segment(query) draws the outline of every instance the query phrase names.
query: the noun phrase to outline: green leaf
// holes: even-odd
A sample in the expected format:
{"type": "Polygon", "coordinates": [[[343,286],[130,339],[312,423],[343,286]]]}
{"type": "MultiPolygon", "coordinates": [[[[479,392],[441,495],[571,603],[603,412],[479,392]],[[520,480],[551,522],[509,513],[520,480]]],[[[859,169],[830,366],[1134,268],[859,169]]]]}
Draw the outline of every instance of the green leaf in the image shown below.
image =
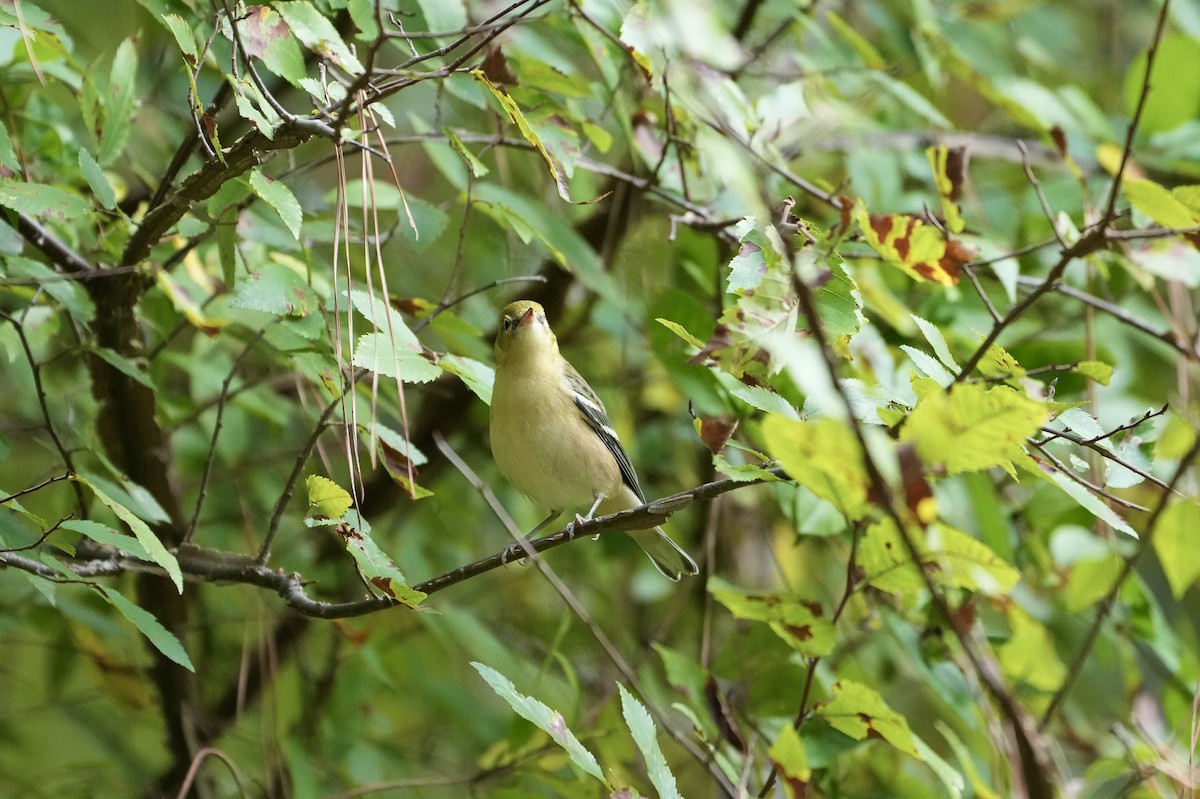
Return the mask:
{"type": "Polygon", "coordinates": [[[131,556],[148,562],[152,560],[145,548],[135,537],[123,534],[103,524],[89,520],[68,520],[61,524],[61,528],[81,533],[101,544],[111,546],[131,556]]]}
{"type": "Polygon", "coordinates": [[[84,325],[88,324],[95,314],[95,306],[91,298],[78,281],[60,279],[61,275],[41,262],[19,256],[12,255],[1,258],[0,262],[8,276],[39,279],[39,287],[61,304],[75,320],[84,325]]]}
{"type": "Polygon", "coordinates": [[[1162,186],[1149,180],[1128,178],[1122,182],[1122,191],[1135,209],[1149,217],[1159,225],[1169,228],[1189,228],[1200,224],[1200,214],[1195,213],[1168,190],[1162,186]]]}
{"type": "Polygon", "coordinates": [[[656,735],[656,727],[652,718],[643,705],[627,691],[623,684],[618,683],[623,717],[632,734],[634,740],[646,763],[647,773],[659,796],[663,799],[675,799],[679,796],[676,781],[659,746],[656,735]]]}
{"type": "Polygon", "coordinates": [[[791,478],[820,497],[829,501],[849,520],[861,519],[869,512],[868,481],[857,439],[844,423],[834,419],[824,419],[813,421],[798,421],[780,416],[769,416],[763,421],[762,430],[769,454],[780,463],[791,478]]]}
{"type": "Polygon", "coordinates": [[[1137,538],[1137,533],[1130,525],[1105,502],[1059,469],[1043,466],[1043,472],[1048,472],[1053,482],[1076,501],[1079,505],[1096,517],[1115,529],[1137,538]]]}
{"type": "Polygon", "coordinates": [[[128,141],[135,104],[138,61],[133,39],[128,38],[121,43],[114,58],[110,74],[108,92],[102,101],[103,123],[101,139],[97,159],[100,165],[109,166],[122,154],[128,141]]]}
{"type": "Polygon", "coordinates": [[[340,519],[353,504],[353,499],[350,494],[329,478],[317,475],[311,475],[306,478],[306,486],[309,502],[309,509],[317,518],[340,519]]]}
{"type": "Polygon", "coordinates": [[[481,399],[490,406],[495,372],[493,368],[483,363],[470,358],[454,355],[445,355],[438,361],[441,368],[448,372],[457,376],[481,399]]]}
{"type": "Polygon", "coordinates": [[[931,346],[938,358],[944,366],[956,373],[962,369],[951,353],[943,335],[939,328],[926,320],[912,313],[912,319],[931,346]]]}
{"type": "Polygon", "coordinates": [[[1113,366],[1105,362],[1093,360],[1085,360],[1077,363],[1074,370],[1079,373],[1105,386],[1109,385],[1110,380],[1113,373],[1113,366]]]}
{"type": "Polygon", "coordinates": [[[370,536],[366,525],[356,511],[349,514],[348,520],[336,525],[335,531],[354,560],[362,578],[398,602],[410,608],[417,608],[427,595],[410,587],[403,575],[391,559],[370,536]]]}
{"type": "Polygon", "coordinates": [[[194,667],[179,640],[169,631],[150,613],[129,600],[119,592],[98,584],[92,584],[96,591],[115,607],[165,656],[174,662],[190,671],[195,672],[194,667]]]}
{"type": "Polygon", "coordinates": [[[485,177],[490,171],[467,147],[457,134],[448,126],[443,126],[442,131],[451,147],[464,161],[474,178],[485,177]]]}
{"type": "Polygon", "coordinates": [[[192,64],[199,57],[194,30],[183,18],[176,14],[171,13],[161,15],[161,19],[174,37],[181,51],[193,59],[192,64]]]}
{"type": "Polygon", "coordinates": [[[1011,630],[1010,639],[997,649],[997,656],[1006,676],[1014,682],[1023,682],[1040,691],[1053,692],[1061,686],[1066,674],[1066,667],[1057,656],[1053,637],[1047,628],[1014,603],[1009,606],[1008,619],[1011,630]]]}
{"type": "MultiPolygon", "coordinates": [[[[1166,35],[1158,45],[1151,82],[1152,89],[1147,97],[1140,123],[1140,133],[1153,134],[1172,130],[1200,115],[1200,70],[1195,69],[1200,60],[1200,40],[1184,33],[1166,35]]],[[[1138,103],[1146,74],[1147,62],[1147,51],[1142,51],[1132,62],[1127,70],[1123,88],[1127,115],[1132,116],[1138,103]]]]}
{"type": "Polygon", "coordinates": [[[21,167],[16,155],[12,142],[7,129],[2,121],[0,121],[0,166],[4,166],[16,174],[20,174],[21,167]]]}
{"type": "Polygon", "coordinates": [[[167,573],[179,592],[183,593],[183,582],[182,575],[177,559],[165,547],[161,541],[150,529],[146,523],[135,515],[123,505],[117,502],[91,481],[81,476],[75,476],[78,481],[89,488],[102,503],[106,506],[122,521],[128,526],[146,551],[150,561],[162,567],[167,573]]]}
{"type": "Polygon", "coordinates": [[[222,268],[222,279],[227,290],[231,291],[236,288],[237,274],[237,211],[227,209],[215,223],[215,229],[219,260],[222,268]]]}
{"type": "Polygon", "coordinates": [[[662,318],[656,318],[656,321],[672,332],[681,339],[699,350],[704,348],[704,343],[701,341],[679,324],[670,320],[662,318]]]}
{"type": "Polygon", "coordinates": [[[1162,513],[1153,540],[1154,548],[1164,569],[1173,594],[1178,599],[1182,600],[1184,592],[1200,578],[1200,557],[1197,553],[1197,534],[1200,529],[1200,504],[1190,499],[1185,499],[1173,503],[1162,513]]]}
{"type": "Polygon", "coordinates": [[[1108,593],[1122,571],[1124,561],[1117,553],[1109,551],[1099,557],[1083,558],[1072,564],[1069,581],[1063,599],[1063,605],[1068,613],[1076,614],[1092,606],[1108,593]]]}
{"type": "Polygon", "coordinates": [[[1007,386],[988,387],[978,382],[956,385],[952,392],[940,391],[929,392],[920,399],[901,432],[901,441],[913,442],[922,461],[926,466],[942,465],[949,475],[1000,466],[1015,476],[1012,460],[1028,457],[1023,448],[1024,440],[1038,430],[1048,417],[1047,406],[1007,386]]]}
{"type": "Polygon", "coordinates": [[[519,693],[511,681],[495,670],[479,662],[471,662],[473,666],[494,691],[510,705],[516,713],[545,732],[566,751],[572,762],[583,771],[607,786],[607,781],[594,755],[583,746],[567,726],[562,715],[537,700],[519,693]]]}
{"type": "MultiPolygon", "coordinates": [[[[935,585],[968,589],[993,596],[1007,595],[1020,579],[1020,573],[997,555],[985,544],[947,525],[935,523],[925,531],[914,529],[909,533],[919,554],[921,567],[926,571],[935,585]]],[[[872,524],[860,545],[858,564],[869,583],[879,589],[900,595],[920,593],[926,587],[894,522],[888,518],[872,524]]]]}
{"type": "Polygon", "coordinates": [[[317,54],[334,62],[353,75],[361,74],[365,69],[345,43],[329,19],[307,0],[293,0],[289,2],[276,2],[274,7],[287,23],[291,31],[304,45],[317,54]]]}
{"type": "Polygon", "coordinates": [[[463,0],[417,0],[426,23],[428,31],[438,32],[457,31],[467,26],[469,21],[467,13],[463,0]]]}
{"type": "Polygon", "coordinates": [[[231,304],[236,307],[279,315],[294,316],[305,316],[320,310],[322,304],[315,292],[300,275],[290,268],[277,263],[265,263],[241,283],[240,289],[231,304]]]}
{"type": "Polygon", "coordinates": [[[560,197],[567,202],[571,202],[566,174],[561,163],[550,152],[535,129],[530,124],[518,105],[503,86],[492,83],[482,70],[472,70],[471,75],[482,85],[489,90],[499,103],[512,123],[516,125],[522,135],[542,157],[548,168],[560,197]]]}
{"type": "Polygon", "coordinates": [[[897,749],[919,760],[920,755],[915,745],[913,736],[905,718],[887,706],[878,692],[860,683],[843,679],[833,684],[833,697],[830,701],[817,705],[816,712],[832,726],[855,740],[862,741],[869,737],[881,738],[897,749]]]}
{"type": "Polygon", "coordinates": [[[807,796],[807,785],[811,779],[812,771],[802,739],[790,722],[784,725],[775,741],[768,750],[768,756],[776,767],[776,772],[789,790],[789,795],[793,797],[807,796]]]}
{"type": "Polygon", "coordinates": [[[396,378],[406,382],[421,383],[432,381],[441,375],[441,368],[426,358],[419,352],[407,347],[398,339],[381,332],[361,336],[354,351],[352,362],[354,366],[367,369],[380,375],[396,378]]]}
{"type": "Polygon", "coordinates": [[[360,33],[359,38],[369,41],[377,38],[380,32],[377,20],[374,0],[349,0],[347,7],[354,22],[360,33]]]}
{"type": "Polygon", "coordinates": [[[826,655],[833,651],[835,640],[835,630],[819,602],[776,593],[754,592],[744,590],[716,580],[710,585],[709,592],[737,618],[764,622],[789,645],[806,656],[815,657],[826,655]]]}
{"type": "Polygon", "coordinates": [[[303,215],[301,207],[291,190],[283,183],[264,175],[260,169],[255,169],[250,176],[249,182],[253,191],[275,209],[284,223],[295,237],[299,239],[303,215]]]}
{"type": "Polygon", "coordinates": [[[113,209],[116,204],[116,198],[114,190],[97,162],[86,148],[80,148],[78,157],[81,170],[93,193],[102,206],[107,209],[113,209]]]}
{"type": "Polygon", "coordinates": [[[66,222],[76,223],[91,210],[90,205],[83,197],[55,186],[22,182],[0,178],[0,205],[15,211],[45,218],[55,219],[66,222]]]}
{"type": "Polygon", "coordinates": [[[887,68],[888,62],[868,40],[834,11],[830,10],[826,12],[826,18],[832,29],[846,41],[854,50],[866,68],[880,70],[887,68]]]}
{"type": "Polygon", "coordinates": [[[94,354],[119,371],[144,386],[151,389],[155,388],[147,371],[129,359],[113,350],[105,348],[97,348],[89,350],[94,354]]]}

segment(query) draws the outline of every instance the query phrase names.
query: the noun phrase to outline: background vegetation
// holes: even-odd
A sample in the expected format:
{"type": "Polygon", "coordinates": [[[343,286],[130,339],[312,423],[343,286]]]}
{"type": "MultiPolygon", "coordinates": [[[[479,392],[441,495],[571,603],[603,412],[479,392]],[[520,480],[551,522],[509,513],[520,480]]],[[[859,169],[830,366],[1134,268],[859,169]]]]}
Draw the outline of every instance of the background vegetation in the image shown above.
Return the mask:
{"type": "Polygon", "coordinates": [[[1200,275],[1200,9],[1198,2],[881,2],[538,0],[296,0],[292,2],[0,0],[0,743],[0,794],[16,796],[1195,796],[1198,723],[1197,287],[1200,275]],[[545,304],[565,352],[599,391],[640,472],[651,506],[537,543],[540,555],[502,566],[498,553],[544,515],[497,476],[485,441],[495,309],[520,296],[545,304]],[[624,536],[598,533],[667,520],[668,529],[701,563],[702,577],[668,583],[624,536]]]}

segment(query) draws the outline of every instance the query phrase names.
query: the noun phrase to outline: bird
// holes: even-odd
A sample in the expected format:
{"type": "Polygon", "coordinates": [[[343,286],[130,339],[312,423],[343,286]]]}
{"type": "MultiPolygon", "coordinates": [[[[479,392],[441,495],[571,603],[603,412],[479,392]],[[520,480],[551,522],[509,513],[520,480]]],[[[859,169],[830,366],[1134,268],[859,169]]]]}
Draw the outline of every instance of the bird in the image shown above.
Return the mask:
{"type": "MultiPolygon", "coordinates": [[[[528,535],[534,535],[569,508],[590,508],[585,516],[575,516],[578,522],[640,506],[646,502],[630,458],[620,442],[601,401],[579,372],[562,356],[541,304],[530,300],[518,300],[500,310],[495,349],[496,368],[490,415],[491,451],[501,474],[522,494],[552,513],[528,535]]],[[[699,572],[695,561],[660,528],[628,532],[662,574],[674,581],[699,572]]]]}

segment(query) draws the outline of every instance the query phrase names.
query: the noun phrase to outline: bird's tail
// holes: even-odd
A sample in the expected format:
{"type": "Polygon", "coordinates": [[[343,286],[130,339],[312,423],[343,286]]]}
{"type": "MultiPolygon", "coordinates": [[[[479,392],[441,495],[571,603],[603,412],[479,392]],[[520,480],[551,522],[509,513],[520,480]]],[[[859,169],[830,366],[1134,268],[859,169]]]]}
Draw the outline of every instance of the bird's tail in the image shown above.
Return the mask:
{"type": "Polygon", "coordinates": [[[690,576],[698,574],[698,567],[694,560],[659,527],[649,530],[634,531],[628,533],[650,558],[660,572],[673,581],[677,581],[684,575],[690,576]]]}

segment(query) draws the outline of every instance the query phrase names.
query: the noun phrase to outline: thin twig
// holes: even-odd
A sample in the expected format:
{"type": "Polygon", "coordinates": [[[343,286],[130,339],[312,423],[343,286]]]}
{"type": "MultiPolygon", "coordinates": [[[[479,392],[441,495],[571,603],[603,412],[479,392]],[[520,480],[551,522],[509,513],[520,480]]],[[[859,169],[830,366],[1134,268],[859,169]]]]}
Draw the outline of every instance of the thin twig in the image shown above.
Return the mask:
{"type": "Polygon", "coordinates": [[[203,466],[196,503],[192,518],[180,542],[185,545],[190,543],[198,526],[201,512],[206,498],[207,486],[213,465],[217,458],[216,453],[217,441],[222,428],[223,418],[232,382],[245,358],[266,332],[268,326],[264,326],[248,341],[243,349],[235,359],[228,373],[223,381],[208,453],[203,466]]]}
{"type": "Polygon", "coordinates": [[[270,520],[264,541],[255,559],[255,563],[260,566],[266,564],[270,558],[271,550],[283,513],[293,494],[296,486],[314,447],[325,429],[329,419],[339,406],[344,395],[344,391],[328,403],[317,422],[312,433],[296,459],[293,469],[285,483],[270,520]]]}
{"type": "Polygon", "coordinates": [[[1198,438],[1180,461],[1165,490],[1160,496],[1139,538],[1138,548],[1125,561],[1120,573],[1104,597],[1097,605],[1096,615],[1083,640],[1076,646],[1074,658],[1067,670],[1063,683],[1056,692],[1044,712],[1039,723],[1039,729],[1044,731],[1081,673],[1083,664],[1090,655],[1104,622],[1112,611],[1121,588],[1145,553],[1150,550],[1158,524],[1178,483],[1200,453],[1200,438],[1198,438]]]}
{"type": "MultiPolygon", "coordinates": [[[[35,357],[22,324],[6,312],[0,310],[0,318],[11,323],[21,343],[24,354],[31,370],[36,394],[44,426],[69,474],[74,474],[76,470],[70,453],[59,436],[51,417],[44,386],[41,377],[41,368],[35,357]]],[[[77,502],[80,518],[86,518],[87,506],[82,487],[75,481],[73,487],[77,502]]]]}
{"type": "Polygon", "coordinates": [[[1157,55],[1163,36],[1171,0],[1163,0],[1147,52],[1145,73],[1134,113],[1128,125],[1120,161],[1114,177],[1101,223],[1106,226],[1109,220],[1113,219],[1125,171],[1132,156],[1133,145],[1151,89],[1151,78],[1157,55]]]}

